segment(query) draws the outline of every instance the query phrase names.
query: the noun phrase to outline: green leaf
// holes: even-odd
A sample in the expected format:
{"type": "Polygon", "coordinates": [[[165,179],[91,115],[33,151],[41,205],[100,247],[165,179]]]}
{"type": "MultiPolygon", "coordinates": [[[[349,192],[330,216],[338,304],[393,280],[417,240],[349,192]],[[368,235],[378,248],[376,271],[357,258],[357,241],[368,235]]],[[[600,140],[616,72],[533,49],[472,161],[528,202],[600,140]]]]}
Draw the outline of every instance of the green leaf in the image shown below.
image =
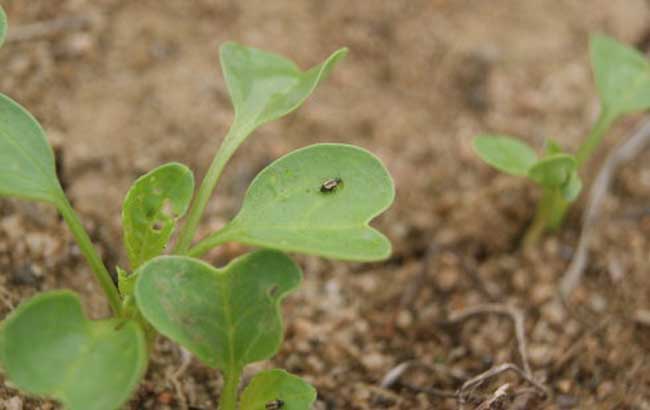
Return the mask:
{"type": "Polygon", "coordinates": [[[190,169],[180,163],[169,163],[155,169],[136,180],[125,198],[122,215],[124,240],[131,266],[134,270],[146,261],[161,254],[172,235],[178,219],[186,213],[194,191],[194,178],[190,169]]]}
{"type": "Polygon", "coordinates": [[[0,45],[1,47],[4,42],[5,36],[6,36],[7,28],[7,20],[6,15],[2,7],[0,5],[0,45]]]}
{"type": "Polygon", "coordinates": [[[22,107],[7,96],[0,94],[0,196],[12,196],[29,199],[58,203],[63,194],[56,175],[54,156],[42,129],[33,116],[22,107]]]}
{"type": "Polygon", "coordinates": [[[4,321],[0,335],[2,340],[0,354],[3,369],[9,380],[19,388],[34,395],[52,398],[61,402],[67,410],[116,410],[127,401],[145,373],[147,361],[147,349],[143,332],[135,322],[118,319],[91,321],[84,316],[78,296],[68,291],[57,291],[42,294],[22,304],[4,321]]]}
{"type": "Polygon", "coordinates": [[[532,166],[528,173],[529,178],[541,185],[550,188],[556,188],[561,186],[568,182],[571,175],[577,168],[577,163],[574,156],[567,154],[553,154],[542,159],[532,166]]]}
{"type": "Polygon", "coordinates": [[[563,196],[566,201],[571,202],[575,200],[579,195],[582,189],[582,180],[575,169],[570,175],[568,181],[561,186],[561,191],[563,196]]]}
{"type": "Polygon", "coordinates": [[[483,135],[475,138],[473,142],[473,147],[478,156],[484,161],[495,168],[506,173],[517,176],[526,176],[530,167],[537,162],[537,156],[534,150],[526,144],[517,139],[506,136],[483,135]]]}
{"type": "Polygon", "coordinates": [[[277,251],[261,250],[236,259],[223,269],[217,269],[197,259],[180,256],[160,256],[146,263],[136,272],[137,278],[135,294],[137,304],[142,314],[159,332],[185,347],[207,365],[225,370],[240,369],[246,364],[266,359],[276,353],[283,337],[283,328],[279,305],[285,296],[299,286],[302,276],[299,267],[285,255],[277,251]]]}
{"type": "Polygon", "coordinates": [[[220,50],[220,58],[223,72],[235,111],[234,128],[248,131],[238,135],[237,146],[254,129],[263,124],[286,115],[301,105],[333,68],[347,53],[347,49],[340,49],[332,54],[326,61],[306,71],[302,71],[291,61],[275,54],[229,42],[224,44],[220,50]]]}
{"type": "Polygon", "coordinates": [[[545,142],[545,156],[564,153],[564,151],[561,145],[556,141],[552,139],[547,139],[545,142]]]}
{"type": "Polygon", "coordinates": [[[240,410],[262,410],[266,408],[267,404],[278,401],[282,402],[281,410],[310,410],[317,397],[317,392],[312,386],[299,377],[292,375],[281,369],[273,369],[258,373],[244,390],[241,395],[240,410]]]}
{"type": "Polygon", "coordinates": [[[592,35],[590,47],[592,68],[594,72],[596,84],[602,101],[604,111],[615,117],[621,114],[645,110],[650,108],[650,64],[643,54],[632,48],[624,45],[609,37],[602,35],[592,35]]]}
{"type": "Polygon", "coordinates": [[[389,173],[377,157],[358,147],[340,144],[317,144],[293,152],[275,161],[261,172],[253,181],[246,194],[242,208],[237,216],[223,229],[210,236],[190,252],[194,255],[200,254],[218,244],[230,241],[274,249],[326,256],[331,258],[360,261],[382,260],[390,255],[391,247],[389,240],[378,231],[368,226],[369,221],[390,207],[395,195],[393,183],[389,173]],[[337,186],[327,192],[324,186],[327,181],[337,186]]]}

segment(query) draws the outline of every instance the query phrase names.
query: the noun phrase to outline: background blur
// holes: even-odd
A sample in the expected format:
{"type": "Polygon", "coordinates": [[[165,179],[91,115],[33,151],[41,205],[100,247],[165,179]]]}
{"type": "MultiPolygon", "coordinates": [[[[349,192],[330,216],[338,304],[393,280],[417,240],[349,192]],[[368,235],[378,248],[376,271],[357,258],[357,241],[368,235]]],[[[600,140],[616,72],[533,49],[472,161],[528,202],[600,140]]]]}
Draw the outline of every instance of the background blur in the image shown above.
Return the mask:
{"type": "MultiPolygon", "coordinates": [[[[620,171],[606,206],[587,277],[576,296],[578,319],[554,301],[555,286],[571,257],[579,230],[584,194],[560,236],[549,237],[538,250],[523,255],[517,252],[518,241],[529,220],[539,191],[522,180],[497,174],[474,157],[469,144],[477,133],[495,131],[520,136],[540,148],[545,137],[553,137],[572,150],[589,129],[598,107],[588,59],[588,34],[602,31],[646,52],[650,49],[650,2],[642,0],[398,0],[385,1],[315,0],[222,1],[196,0],[0,0],[10,22],[8,43],[0,50],[0,89],[25,106],[41,121],[59,155],[66,189],[110,265],[125,264],[125,253],[119,246],[121,201],[135,177],[167,161],[181,161],[202,176],[230,123],[232,111],[218,62],[218,46],[228,39],[283,54],[305,68],[318,63],[340,46],[350,47],[350,54],[298,112],[261,128],[242,146],[227,168],[208,211],[203,233],[214,230],[235,214],[251,178],[269,162],[294,149],[317,142],[344,142],[360,145],[382,157],[396,181],[398,201],[376,224],[394,241],[395,254],[388,262],[374,265],[329,262],[316,258],[300,258],[306,274],[304,289],[287,303],[287,343],[274,363],[311,380],[320,391],[319,409],[456,409],[457,402],[420,391],[412,386],[456,389],[460,382],[498,363],[518,360],[509,321],[490,316],[453,329],[439,325],[449,311],[489,302],[513,303],[525,312],[532,366],[555,394],[553,400],[541,401],[515,394],[510,404],[532,408],[650,409],[650,325],[638,316],[649,308],[650,154],[644,153],[620,171]],[[386,390],[376,387],[385,373],[403,360],[414,360],[425,367],[409,372],[401,385],[386,390]]],[[[49,208],[5,199],[0,204],[0,289],[3,295],[2,316],[22,299],[47,288],[71,287],[84,294],[92,316],[102,316],[106,306],[64,227],[49,208]]],[[[194,361],[178,388],[169,378],[180,362],[177,348],[161,340],[146,382],[131,408],[136,409],[181,409],[181,396],[195,408],[211,408],[219,377],[194,361]]],[[[591,165],[585,181],[592,179],[606,151],[633,130],[635,118],[620,122],[591,165]]],[[[49,404],[23,398],[5,385],[0,392],[8,410],[53,408],[49,404]],[[11,399],[24,407],[8,408],[11,399]]],[[[221,264],[244,250],[234,244],[211,254],[212,262],[221,264]]],[[[486,395],[506,381],[525,388],[515,377],[501,379],[485,387],[486,395]]]]}

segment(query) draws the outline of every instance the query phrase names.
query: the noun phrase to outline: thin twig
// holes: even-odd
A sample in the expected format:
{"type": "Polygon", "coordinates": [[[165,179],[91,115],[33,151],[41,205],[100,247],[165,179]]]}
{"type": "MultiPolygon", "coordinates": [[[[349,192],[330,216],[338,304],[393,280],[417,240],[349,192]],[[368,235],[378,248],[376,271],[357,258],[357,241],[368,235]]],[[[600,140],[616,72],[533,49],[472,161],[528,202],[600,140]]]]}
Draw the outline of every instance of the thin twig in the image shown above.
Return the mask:
{"type": "Polygon", "coordinates": [[[413,366],[414,362],[412,361],[407,361],[399,364],[388,371],[382,379],[380,383],[380,387],[385,389],[391,387],[398,382],[402,375],[409,369],[413,366]]]}
{"type": "Polygon", "coordinates": [[[486,400],[478,406],[476,410],[491,410],[497,408],[501,408],[502,404],[510,397],[511,393],[511,388],[510,384],[506,383],[498,388],[490,398],[486,400]]]}
{"type": "Polygon", "coordinates": [[[7,43],[16,42],[27,41],[56,34],[60,32],[72,30],[78,30],[86,28],[90,24],[90,19],[86,16],[68,16],[40,22],[13,27],[8,32],[6,39],[7,43]]]}
{"type": "Polygon", "coordinates": [[[467,381],[462,385],[458,392],[458,396],[462,401],[466,396],[467,390],[475,388],[489,379],[497,376],[503,373],[510,371],[514,372],[541,392],[545,397],[549,397],[549,392],[546,387],[535,380],[523,370],[514,364],[510,363],[506,363],[494,367],[467,381]]]}
{"type": "Polygon", "coordinates": [[[175,372],[168,377],[170,381],[174,387],[176,394],[178,398],[178,402],[182,410],[188,410],[188,403],[187,398],[184,393],[179,379],[187,370],[191,362],[192,357],[190,352],[184,348],[180,346],[181,361],[181,365],[177,368],[175,372]]]}
{"type": "Polygon", "coordinates": [[[518,349],[524,371],[528,377],[532,377],[532,372],[529,364],[524,326],[524,316],[522,312],[516,308],[500,304],[484,304],[454,312],[450,314],[447,323],[452,324],[457,324],[477,315],[488,314],[495,314],[509,317],[513,322],[518,349]]]}
{"type": "Polygon", "coordinates": [[[562,298],[567,299],[580,282],[588,261],[589,251],[589,246],[595,230],[603,203],[612,181],[615,172],[621,164],[632,159],[650,142],[650,119],[646,119],[642,124],[625,142],[621,144],[608,156],[591,189],[586,210],[583,217],[582,231],[580,235],[576,252],[572,261],[561,281],[559,291],[562,298]]]}
{"type": "Polygon", "coordinates": [[[458,392],[450,390],[445,390],[432,387],[423,387],[410,384],[411,383],[400,382],[399,384],[404,387],[415,392],[420,393],[425,393],[435,397],[445,398],[449,398],[458,399],[458,392]]]}

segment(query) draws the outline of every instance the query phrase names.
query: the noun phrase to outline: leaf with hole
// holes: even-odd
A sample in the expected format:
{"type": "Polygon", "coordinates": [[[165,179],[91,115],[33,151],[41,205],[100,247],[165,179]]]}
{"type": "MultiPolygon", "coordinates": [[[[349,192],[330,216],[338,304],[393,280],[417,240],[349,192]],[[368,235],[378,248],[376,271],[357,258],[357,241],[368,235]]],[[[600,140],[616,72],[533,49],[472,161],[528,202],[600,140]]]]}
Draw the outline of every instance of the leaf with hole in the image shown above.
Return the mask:
{"type": "Polygon", "coordinates": [[[285,371],[280,369],[274,369],[257,373],[249,384],[244,390],[241,395],[240,410],[261,410],[267,408],[266,406],[275,403],[279,405],[281,410],[310,410],[317,397],[317,392],[312,386],[299,377],[292,375],[285,371]]]}
{"type": "Polygon", "coordinates": [[[185,214],[191,201],[194,189],[194,179],[191,170],[184,165],[177,163],[169,163],[155,169],[136,180],[125,198],[122,215],[124,240],[131,267],[135,269],[148,260],[161,254],[171,237],[178,219],[185,214]]]}
{"type": "Polygon", "coordinates": [[[347,53],[347,49],[341,49],[335,52],[322,63],[303,72],[291,61],[279,55],[230,42],[223,45],[220,50],[220,59],[223,72],[235,111],[235,118],[232,129],[244,130],[235,136],[234,145],[238,145],[256,128],[265,123],[279,118],[298,108],[314,90],[321,81],[326,78],[337,62],[344,58],[347,53]]]}
{"type": "Polygon", "coordinates": [[[180,256],[160,256],[148,262],[136,271],[137,279],[135,292],[136,302],[142,314],[159,332],[185,347],[207,365],[225,370],[240,369],[249,363],[266,359],[276,353],[283,337],[283,326],[279,305],[286,295],[298,287],[302,278],[302,273],[296,264],[284,254],[270,250],[262,250],[238,258],[222,269],[215,268],[197,259],[180,256]]]}
{"type": "Polygon", "coordinates": [[[17,103],[5,95],[0,94],[0,196],[11,196],[60,204],[63,193],[56,175],[54,156],[52,150],[47,141],[44,131],[33,116],[17,103]]]}
{"type": "Polygon", "coordinates": [[[147,348],[143,332],[135,322],[122,319],[91,321],[84,316],[78,296],[68,291],[56,291],[42,294],[22,304],[3,322],[0,335],[0,360],[6,376],[15,386],[34,395],[56,399],[62,403],[67,410],[116,410],[127,401],[145,372],[147,361],[147,348]]]}
{"type": "Polygon", "coordinates": [[[392,204],[395,194],[393,182],[387,170],[378,158],[363,149],[354,146],[341,144],[316,144],[293,152],[275,161],[261,172],[253,181],[247,192],[240,212],[226,227],[207,238],[196,246],[190,253],[197,255],[221,243],[231,241],[280,250],[319,255],[331,258],[360,261],[382,260],[390,255],[391,244],[386,237],[368,225],[371,220],[384,211],[392,204]]]}
{"type": "Polygon", "coordinates": [[[534,150],[526,144],[515,138],[504,136],[483,135],[475,138],[473,142],[473,148],[477,155],[484,161],[495,168],[506,173],[517,176],[526,176],[529,170],[537,161],[537,156],[534,150]]]}
{"type": "Polygon", "coordinates": [[[577,170],[577,163],[574,156],[567,154],[554,154],[546,157],[534,164],[530,169],[528,173],[529,178],[541,185],[548,188],[557,188],[569,182],[571,175],[577,170]]]}
{"type": "Polygon", "coordinates": [[[601,35],[593,35],[590,42],[591,62],[597,87],[601,98],[604,111],[613,118],[621,114],[636,112],[650,108],[650,62],[642,53],[607,36],[601,35]]]}
{"type": "Polygon", "coordinates": [[[0,45],[1,47],[4,42],[5,36],[6,36],[7,28],[7,20],[6,15],[2,7],[0,5],[0,45]]]}

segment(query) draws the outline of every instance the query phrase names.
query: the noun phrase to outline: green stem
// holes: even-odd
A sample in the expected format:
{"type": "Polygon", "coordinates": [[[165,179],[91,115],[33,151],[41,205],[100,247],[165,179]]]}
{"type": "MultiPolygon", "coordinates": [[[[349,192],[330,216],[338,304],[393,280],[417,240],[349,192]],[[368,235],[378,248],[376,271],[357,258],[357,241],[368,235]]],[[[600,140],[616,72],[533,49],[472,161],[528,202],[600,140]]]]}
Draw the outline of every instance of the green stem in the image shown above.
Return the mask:
{"type": "Polygon", "coordinates": [[[531,247],[537,243],[544,232],[548,230],[557,230],[561,224],[565,216],[569,203],[563,197],[560,189],[554,189],[544,188],[543,195],[538,204],[535,216],[524,237],[523,242],[525,248],[531,247]]]}
{"type": "Polygon", "coordinates": [[[242,372],[240,368],[231,366],[230,370],[223,373],[225,379],[224,386],[221,392],[218,410],[237,410],[237,397],[238,389],[242,372]]]}
{"type": "Polygon", "coordinates": [[[231,128],[225,138],[219,150],[216,154],[201,184],[198,192],[187,217],[187,221],[180,234],[173,253],[181,255],[186,255],[191,246],[193,239],[208,202],[221,175],[226,164],[237,148],[242,139],[242,135],[247,135],[248,131],[243,127],[235,127],[237,121],[235,120],[231,128]]]}
{"type": "Polygon", "coordinates": [[[613,115],[603,107],[597,120],[586,139],[580,147],[576,155],[578,170],[583,164],[589,160],[593,153],[601,142],[605,134],[612,124],[617,119],[617,115],[613,115]]]}
{"type": "Polygon", "coordinates": [[[81,251],[85,257],[102,288],[109,302],[114,315],[121,316],[121,299],[118,291],[109,273],[98,254],[81,222],[66,197],[63,194],[56,205],[71,231],[81,251]]]}
{"type": "Polygon", "coordinates": [[[186,254],[191,257],[198,258],[202,257],[205,253],[214,248],[229,241],[230,241],[231,236],[227,235],[230,233],[229,228],[232,225],[226,225],[226,226],[202,240],[188,250],[186,254]]]}

